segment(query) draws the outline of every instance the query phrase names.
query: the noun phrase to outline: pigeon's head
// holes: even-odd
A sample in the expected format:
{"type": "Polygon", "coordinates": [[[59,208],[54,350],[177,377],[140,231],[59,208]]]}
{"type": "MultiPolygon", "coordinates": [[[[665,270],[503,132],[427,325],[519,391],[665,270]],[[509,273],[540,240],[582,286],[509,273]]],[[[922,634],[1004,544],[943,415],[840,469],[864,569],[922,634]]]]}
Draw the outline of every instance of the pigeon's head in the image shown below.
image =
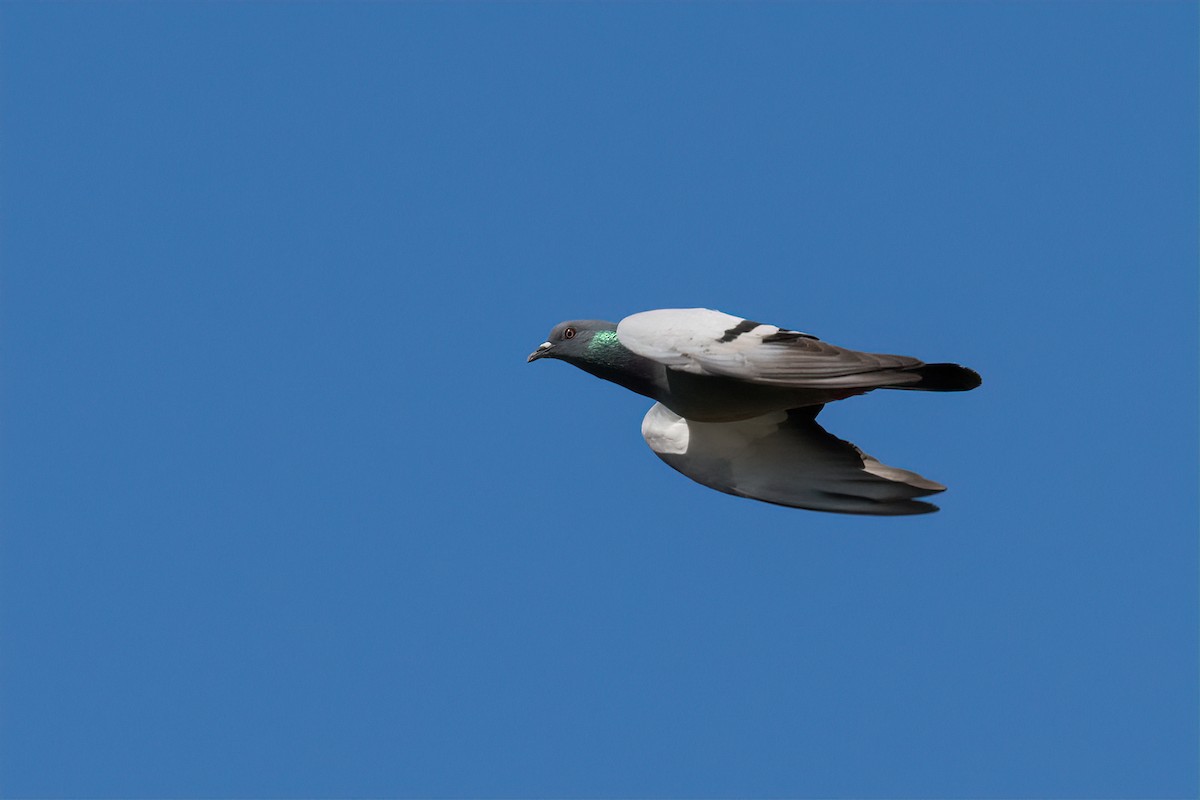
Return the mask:
{"type": "Polygon", "coordinates": [[[574,363],[586,362],[596,355],[596,351],[616,342],[616,324],[601,320],[572,320],[559,323],[551,331],[547,341],[538,346],[536,350],[528,356],[528,362],[543,358],[555,358],[574,363]]]}

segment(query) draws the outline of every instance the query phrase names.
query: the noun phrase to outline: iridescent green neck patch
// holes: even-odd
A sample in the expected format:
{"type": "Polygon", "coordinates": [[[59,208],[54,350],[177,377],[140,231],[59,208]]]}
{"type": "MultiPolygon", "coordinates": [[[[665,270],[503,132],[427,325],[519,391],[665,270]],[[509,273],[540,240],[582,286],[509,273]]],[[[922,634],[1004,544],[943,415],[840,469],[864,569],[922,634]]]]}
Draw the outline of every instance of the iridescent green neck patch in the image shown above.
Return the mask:
{"type": "Polygon", "coordinates": [[[598,331],[593,336],[588,346],[589,351],[595,349],[606,348],[619,343],[616,331],[598,331]]]}

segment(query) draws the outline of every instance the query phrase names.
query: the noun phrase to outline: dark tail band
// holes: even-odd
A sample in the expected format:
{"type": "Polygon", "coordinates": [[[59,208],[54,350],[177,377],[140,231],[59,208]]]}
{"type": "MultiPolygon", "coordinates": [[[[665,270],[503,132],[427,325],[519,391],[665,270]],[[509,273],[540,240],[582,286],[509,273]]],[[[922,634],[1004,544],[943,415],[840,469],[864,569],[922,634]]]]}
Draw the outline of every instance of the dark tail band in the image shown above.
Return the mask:
{"type": "Polygon", "coordinates": [[[945,392],[967,391],[977,388],[982,382],[980,375],[973,370],[959,365],[947,363],[938,363],[934,364],[927,364],[904,371],[919,374],[921,378],[920,382],[890,388],[913,390],[945,392]]]}

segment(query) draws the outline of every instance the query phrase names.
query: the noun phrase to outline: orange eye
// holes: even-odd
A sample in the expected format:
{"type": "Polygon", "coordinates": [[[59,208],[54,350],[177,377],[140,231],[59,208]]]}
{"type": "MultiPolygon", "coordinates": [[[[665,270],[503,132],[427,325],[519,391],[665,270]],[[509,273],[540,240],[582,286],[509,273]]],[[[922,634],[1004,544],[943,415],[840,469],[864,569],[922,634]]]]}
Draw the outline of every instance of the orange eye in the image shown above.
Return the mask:
{"type": "Polygon", "coordinates": [[[573,339],[576,334],[576,329],[572,327],[567,327],[563,332],[564,339],[573,339]]]}

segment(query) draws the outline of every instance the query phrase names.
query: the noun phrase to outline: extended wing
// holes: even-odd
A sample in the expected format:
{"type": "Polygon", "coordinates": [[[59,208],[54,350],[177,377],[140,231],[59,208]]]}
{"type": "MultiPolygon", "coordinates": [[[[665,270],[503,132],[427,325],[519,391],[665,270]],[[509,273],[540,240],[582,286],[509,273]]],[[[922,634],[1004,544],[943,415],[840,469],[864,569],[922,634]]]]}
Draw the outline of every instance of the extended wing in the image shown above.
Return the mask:
{"type": "Polygon", "coordinates": [[[911,357],[860,352],[831,345],[811,335],[743,319],[714,310],[697,308],[648,311],[628,316],[618,324],[617,333],[620,342],[631,351],[673,369],[700,375],[728,377],[755,383],[795,387],[904,387],[922,382],[922,361],[911,357]]]}
{"type": "Polygon", "coordinates": [[[946,488],[915,473],[882,464],[853,445],[828,433],[814,420],[820,406],[768,414],[743,421],[723,423],[701,423],[682,418],[660,404],[654,404],[643,420],[642,433],[650,448],[670,466],[695,481],[722,492],[791,507],[850,514],[901,515],[926,513],[938,510],[935,505],[913,499],[942,491],[946,488]]]}

